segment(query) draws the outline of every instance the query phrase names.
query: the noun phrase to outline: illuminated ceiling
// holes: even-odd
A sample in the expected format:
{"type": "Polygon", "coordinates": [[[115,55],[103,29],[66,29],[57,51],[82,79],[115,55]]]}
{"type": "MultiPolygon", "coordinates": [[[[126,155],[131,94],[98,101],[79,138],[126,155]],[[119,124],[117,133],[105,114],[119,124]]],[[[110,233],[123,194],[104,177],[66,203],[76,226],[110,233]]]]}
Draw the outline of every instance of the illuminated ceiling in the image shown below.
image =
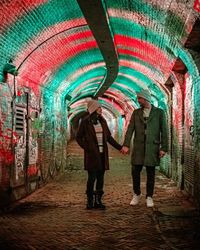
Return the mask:
{"type": "MultiPolygon", "coordinates": [[[[194,72],[194,64],[185,45],[195,23],[200,15],[197,9],[196,1],[176,0],[93,0],[12,0],[0,1],[1,22],[0,27],[1,58],[0,67],[1,73],[5,64],[12,58],[19,72],[17,79],[18,85],[32,88],[36,95],[49,90],[53,95],[58,94],[63,100],[67,98],[71,105],[92,96],[101,97],[102,103],[107,102],[109,107],[111,100],[115,102],[116,109],[120,112],[126,107],[125,103],[131,103],[134,108],[136,104],[135,93],[141,89],[149,87],[158,106],[165,107],[167,103],[167,89],[165,85],[178,59],[192,76],[194,72]]],[[[84,108],[84,101],[80,103],[84,108]]],[[[186,43],[191,48],[190,43],[186,43]]]]}

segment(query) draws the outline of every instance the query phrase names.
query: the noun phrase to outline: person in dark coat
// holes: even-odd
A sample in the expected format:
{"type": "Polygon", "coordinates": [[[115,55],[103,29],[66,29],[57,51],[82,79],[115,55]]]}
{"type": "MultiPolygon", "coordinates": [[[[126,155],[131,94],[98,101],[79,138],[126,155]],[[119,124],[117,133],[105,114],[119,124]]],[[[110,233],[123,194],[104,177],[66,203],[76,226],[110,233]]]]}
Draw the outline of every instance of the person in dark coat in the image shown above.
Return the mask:
{"type": "Polygon", "coordinates": [[[133,188],[134,194],[132,199],[130,205],[137,205],[141,197],[140,182],[140,173],[144,165],[146,168],[147,175],[146,192],[146,199],[147,207],[154,207],[153,198],[155,178],[155,167],[160,165],[160,159],[164,156],[168,150],[168,131],[166,119],[164,111],[162,109],[158,108],[151,104],[151,95],[148,89],[144,89],[137,95],[138,101],[140,108],[135,110],[132,115],[126,132],[123,147],[121,153],[128,154],[132,136],[133,136],[133,147],[131,157],[132,170],[133,188]]]}
{"type": "Polygon", "coordinates": [[[122,146],[116,142],[116,141],[112,136],[106,121],[101,114],[102,114],[102,109],[99,102],[96,100],[90,100],[88,103],[88,115],[84,116],[80,123],[79,127],[77,132],[76,139],[80,147],[84,149],[84,168],[88,173],[87,185],[86,189],[87,199],[87,209],[98,208],[105,209],[105,206],[102,202],[102,196],[104,192],[103,188],[104,186],[104,176],[105,170],[109,170],[109,166],[108,149],[107,142],[112,145],[115,149],[122,150],[122,146]],[[93,189],[95,184],[95,190],[93,189]]]}

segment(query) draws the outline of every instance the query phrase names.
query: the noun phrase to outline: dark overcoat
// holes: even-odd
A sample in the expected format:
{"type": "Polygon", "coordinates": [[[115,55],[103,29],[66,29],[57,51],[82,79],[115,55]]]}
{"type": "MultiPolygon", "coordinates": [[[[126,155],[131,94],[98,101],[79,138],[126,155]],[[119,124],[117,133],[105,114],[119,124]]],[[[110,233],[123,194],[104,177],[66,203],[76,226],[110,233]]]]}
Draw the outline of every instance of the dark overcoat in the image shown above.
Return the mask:
{"type": "Polygon", "coordinates": [[[144,120],[143,116],[143,112],[142,108],[136,109],[133,113],[125,136],[124,145],[130,147],[131,138],[133,138],[132,147],[131,162],[133,165],[154,166],[159,166],[160,162],[159,153],[160,149],[166,152],[168,151],[168,132],[166,119],[165,114],[163,110],[152,105],[151,111],[147,122],[146,133],[146,138],[145,135],[144,120]]]}
{"type": "MultiPolygon", "coordinates": [[[[99,150],[98,143],[94,127],[90,118],[90,114],[89,116],[84,117],[80,124],[77,132],[76,139],[80,147],[84,149],[84,169],[87,170],[95,170],[102,169],[102,165],[101,158],[99,150]]],[[[121,150],[122,146],[116,142],[116,141],[112,136],[106,121],[101,115],[99,119],[103,130],[103,143],[104,153],[103,151],[105,162],[105,170],[108,170],[109,168],[108,147],[107,142],[111,144],[115,149],[121,150]]]]}

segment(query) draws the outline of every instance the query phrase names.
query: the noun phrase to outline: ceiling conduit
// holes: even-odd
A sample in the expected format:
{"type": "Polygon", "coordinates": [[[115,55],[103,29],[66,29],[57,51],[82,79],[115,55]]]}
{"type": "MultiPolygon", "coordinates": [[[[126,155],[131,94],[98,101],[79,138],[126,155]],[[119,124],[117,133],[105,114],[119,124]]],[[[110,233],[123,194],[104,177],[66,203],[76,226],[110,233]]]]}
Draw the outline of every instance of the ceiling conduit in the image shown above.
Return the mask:
{"type": "Polygon", "coordinates": [[[104,58],[107,70],[107,74],[106,77],[105,77],[94,95],[96,97],[102,96],[107,89],[109,88],[116,78],[118,74],[119,67],[118,63],[118,59],[110,30],[109,26],[107,22],[106,14],[101,1],[97,0],[77,0],[77,1],[90,28],[95,38],[103,57],[104,58]],[[96,10],[95,12],[93,11],[96,10]]]}

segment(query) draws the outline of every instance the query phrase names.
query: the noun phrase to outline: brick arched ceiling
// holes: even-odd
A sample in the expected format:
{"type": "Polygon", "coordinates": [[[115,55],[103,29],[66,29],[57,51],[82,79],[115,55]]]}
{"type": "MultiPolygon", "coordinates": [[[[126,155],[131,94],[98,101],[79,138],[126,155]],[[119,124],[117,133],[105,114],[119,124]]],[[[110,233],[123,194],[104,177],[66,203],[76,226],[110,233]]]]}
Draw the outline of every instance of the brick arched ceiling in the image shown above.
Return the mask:
{"type": "Polygon", "coordinates": [[[47,91],[58,94],[63,98],[67,98],[72,104],[81,99],[92,96],[101,97],[105,100],[114,100],[117,108],[121,109],[120,102],[127,100],[132,101],[134,107],[136,100],[134,94],[142,88],[149,87],[155,99],[161,107],[166,105],[167,90],[165,84],[171,73],[177,60],[180,60],[192,76],[194,64],[190,60],[190,54],[184,45],[188,38],[196,21],[199,17],[198,0],[107,0],[69,0],[6,0],[0,2],[0,14],[1,18],[0,29],[1,58],[0,67],[1,74],[5,63],[12,59],[19,72],[17,79],[18,86],[26,86],[32,88],[35,94],[47,91]]]}

